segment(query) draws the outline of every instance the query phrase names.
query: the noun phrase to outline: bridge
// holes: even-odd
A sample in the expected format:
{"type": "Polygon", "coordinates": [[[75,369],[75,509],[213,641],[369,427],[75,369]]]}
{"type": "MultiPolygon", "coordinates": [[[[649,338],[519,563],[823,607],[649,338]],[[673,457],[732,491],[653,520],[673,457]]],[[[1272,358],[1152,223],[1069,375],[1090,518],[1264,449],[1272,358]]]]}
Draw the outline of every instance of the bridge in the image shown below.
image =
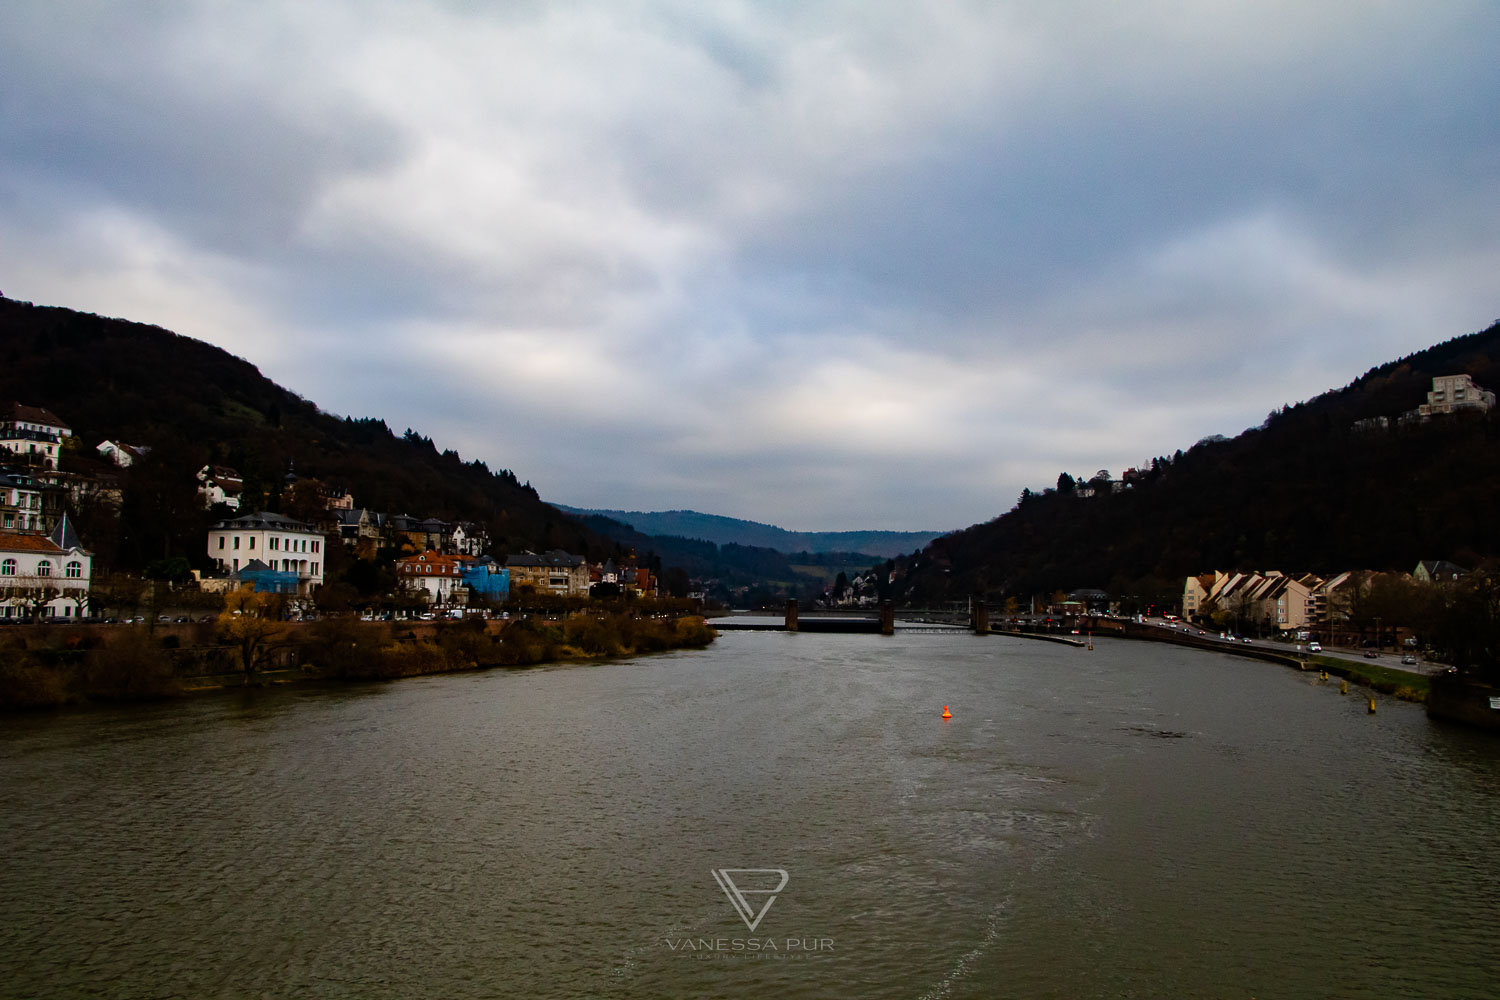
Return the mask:
{"type": "Polygon", "coordinates": [[[710,625],[719,631],[772,631],[851,634],[942,633],[972,632],[977,635],[998,634],[1060,642],[1083,647],[1086,641],[1061,635],[1061,624],[1050,630],[1035,623],[1009,628],[992,628],[987,606],[983,600],[976,599],[937,607],[902,609],[899,623],[893,602],[885,602],[878,609],[878,617],[870,617],[866,611],[822,610],[804,616],[796,600],[786,601],[783,622],[738,622],[726,619],[713,619],[710,625]]]}

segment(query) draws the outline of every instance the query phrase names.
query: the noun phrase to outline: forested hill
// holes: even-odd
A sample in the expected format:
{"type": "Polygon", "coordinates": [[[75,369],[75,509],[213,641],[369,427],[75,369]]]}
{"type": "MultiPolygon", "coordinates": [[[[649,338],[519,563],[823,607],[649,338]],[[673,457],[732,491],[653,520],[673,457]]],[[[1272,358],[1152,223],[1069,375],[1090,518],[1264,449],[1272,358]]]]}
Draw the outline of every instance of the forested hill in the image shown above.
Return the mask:
{"type": "Polygon", "coordinates": [[[597,515],[625,524],[646,535],[674,537],[712,542],[718,545],[739,545],[773,549],[786,554],[804,553],[867,553],[880,558],[915,552],[939,536],[940,532],[892,531],[870,530],[816,532],[791,531],[769,524],[688,510],[646,512],[573,508],[558,504],[558,508],[580,515],[597,515]]]}
{"type": "Polygon", "coordinates": [[[214,346],[152,326],[0,298],[0,399],[48,408],[73,427],[77,449],[64,456],[64,468],[95,458],[94,447],[106,439],[151,446],[150,455],[127,472],[125,509],[117,522],[84,520],[85,539],[107,567],[137,569],[152,560],[180,555],[201,563],[208,517],[197,497],[195,474],[205,464],[231,465],[245,477],[245,506],[276,509],[287,471],[351,491],[357,505],[393,514],[475,521],[485,526],[499,552],[559,547],[600,559],[617,547],[543,502],[509,470],[492,471],[479,461],[467,462],[411,430],[397,435],[382,420],[336,418],[263,376],[253,365],[214,346]]]}
{"type": "Polygon", "coordinates": [[[1328,573],[1351,568],[1411,570],[1419,559],[1449,559],[1467,566],[1500,554],[1500,526],[1494,514],[1500,490],[1500,411],[1434,417],[1424,422],[1399,423],[1397,417],[1424,404],[1434,376],[1469,373],[1481,387],[1500,390],[1500,328],[1500,322],[1479,333],[1460,337],[1371,370],[1345,387],[1272,413],[1264,424],[1232,439],[1210,439],[1161,459],[1128,489],[1086,497],[1054,488],[1024,493],[1010,513],[942,538],[904,566],[904,589],[913,597],[957,596],[981,591],[997,598],[1097,586],[1117,595],[1180,595],[1184,576],[1213,569],[1257,568],[1328,573]],[[1356,420],[1389,417],[1389,428],[1355,429],[1356,420]]]}

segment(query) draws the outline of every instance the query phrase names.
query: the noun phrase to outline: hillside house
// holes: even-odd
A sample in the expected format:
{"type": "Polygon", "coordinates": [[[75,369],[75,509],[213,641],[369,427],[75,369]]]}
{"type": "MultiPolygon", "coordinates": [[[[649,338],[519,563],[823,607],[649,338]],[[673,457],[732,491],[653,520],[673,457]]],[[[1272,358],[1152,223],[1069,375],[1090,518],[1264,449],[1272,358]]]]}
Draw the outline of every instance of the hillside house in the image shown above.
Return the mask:
{"type": "Polygon", "coordinates": [[[63,439],[72,435],[72,429],[54,414],[44,408],[13,402],[4,411],[0,411],[0,448],[11,453],[18,463],[54,470],[58,468],[63,439]]]}
{"type": "Polygon", "coordinates": [[[98,445],[96,449],[99,455],[107,459],[117,466],[123,468],[128,468],[137,461],[144,459],[150,452],[150,447],[143,445],[134,445],[112,440],[105,440],[98,445]]]}
{"type": "Polygon", "coordinates": [[[297,593],[306,595],[323,582],[323,535],[304,523],[276,513],[258,512],[217,522],[208,532],[208,555],[226,572],[238,572],[253,560],[261,561],[271,571],[297,574],[297,593]]]}
{"type": "Polygon", "coordinates": [[[440,606],[467,604],[467,592],[463,578],[467,557],[442,554],[434,550],[428,550],[418,555],[395,560],[398,583],[405,590],[422,592],[430,603],[440,606]]]}
{"type": "Polygon", "coordinates": [[[43,530],[43,510],[42,487],[33,477],[19,470],[0,467],[0,530],[39,532],[43,530]]]}
{"type": "Polygon", "coordinates": [[[1411,574],[1417,581],[1425,583],[1440,582],[1453,582],[1462,578],[1468,572],[1463,567],[1446,560],[1421,560],[1411,574]]]}
{"type": "Polygon", "coordinates": [[[507,556],[507,566],[510,571],[510,586],[515,590],[527,585],[538,592],[572,596],[583,596],[588,594],[590,586],[590,573],[584,559],[561,550],[553,550],[540,555],[530,552],[507,556]]]}
{"type": "Polygon", "coordinates": [[[198,491],[203,498],[205,507],[210,508],[220,503],[234,510],[239,510],[244,485],[242,477],[234,469],[224,466],[205,465],[196,475],[199,484],[198,491]]]}

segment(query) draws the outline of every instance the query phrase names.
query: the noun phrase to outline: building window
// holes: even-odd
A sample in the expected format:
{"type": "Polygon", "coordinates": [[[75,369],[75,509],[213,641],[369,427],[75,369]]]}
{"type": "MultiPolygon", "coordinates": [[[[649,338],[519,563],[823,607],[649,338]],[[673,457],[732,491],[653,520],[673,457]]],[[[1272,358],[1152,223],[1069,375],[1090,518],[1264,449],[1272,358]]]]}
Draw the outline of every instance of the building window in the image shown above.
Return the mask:
{"type": "Polygon", "coordinates": [[[76,561],[72,561],[66,564],[65,571],[65,577],[73,579],[78,579],[82,577],[82,564],[76,561]]]}
{"type": "Polygon", "coordinates": [[[16,573],[16,560],[12,559],[6,559],[0,562],[0,575],[9,576],[14,576],[16,573]]]}
{"type": "Polygon", "coordinates": [[[240,547],[240,536],[234,536],[233,541],[233,548],[237,551],[240,547]]]}
{"type": "Polygon", "coordinates": [[[225,547],[225,536],[220,535],[218,539],[218,549],[222,551],[225,547]]]}
{"type": "Polygon", "coordinates": [[[42,560],[37,563],[37,576],[42,577],[50,577],[52,568],[50,561],[42,560]]]}
{"type": "Polygon", "coordinates": [[[252,550],[255,548],[255,543],[256,539],[254,536],[250,536],[248,540],[248,548],[252,550]]]}

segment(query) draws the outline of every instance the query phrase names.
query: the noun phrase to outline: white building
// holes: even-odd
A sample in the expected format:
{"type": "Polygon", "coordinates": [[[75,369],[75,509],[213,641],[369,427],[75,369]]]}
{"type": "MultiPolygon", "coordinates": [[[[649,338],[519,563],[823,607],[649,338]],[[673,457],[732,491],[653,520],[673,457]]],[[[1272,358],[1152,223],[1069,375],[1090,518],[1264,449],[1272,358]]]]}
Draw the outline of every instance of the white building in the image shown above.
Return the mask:
{"type": "Polygon", "coordinates": [[[200,485],[198,489],[206,508],[210,508],[217,504],[222,504],[234,510],[239,510],[243,488],[243,480],[234,469],[222,466],[211,466],[205,465],[196,475],[200,485]]]}
{"type": "Polygon", "coordinates": [[[1432,388],[1427,397],[1427,403],[1419,406],[1418,411],[1421,416],[1452,413],[1463,410],[1474,410],[1487,411],[1493,408],[1496,402],[1496,394],[1476,385],[1469,374],[1454,375],[1434,377],[1432,388]]]}
{"type": "Polygon", "coordinates": [[[20,471],[0,468],[0,530],[39,531],[43,530],[42,515],[42,497],[40,485],[31,477],[20,471]]]}
{"type": "Polygon", "coordinates": [[[123,468],[131,466],[135,461],[145,458],[151,450],[149,446],[128,444],[112,440],[105,440],[98,445],[96,449],[98,453],[118,466],[123,468]]]}
{"type": "Polygon", "coordinates": [[[0,620],[17,619],[39,614],[43,617],[67,620],[83,617],[87,614],[91,574],[91,554],[84,549],[70,522],[65,515],[51,535],[0,532],[0,620]]]}
{"type": "Polygon", "coordinates": [[[54,470],[58,468],[62,438],[72,436],[72,429],[59,418],[44,408],[28,406],[15,401],[0,416],[0,447],[20,457],[30,456],[45,468],[54,470]]]}
{"type": "Polygon", "coordinates": [[[306,594],[323,582],[323,534],[304,523],[276,513],[258,512],[215,523],[208,533],[208,554],[225,571],[236,572],[255,559],[278,573],[296,573],[298,577],[297,593],[306,594]]]}

